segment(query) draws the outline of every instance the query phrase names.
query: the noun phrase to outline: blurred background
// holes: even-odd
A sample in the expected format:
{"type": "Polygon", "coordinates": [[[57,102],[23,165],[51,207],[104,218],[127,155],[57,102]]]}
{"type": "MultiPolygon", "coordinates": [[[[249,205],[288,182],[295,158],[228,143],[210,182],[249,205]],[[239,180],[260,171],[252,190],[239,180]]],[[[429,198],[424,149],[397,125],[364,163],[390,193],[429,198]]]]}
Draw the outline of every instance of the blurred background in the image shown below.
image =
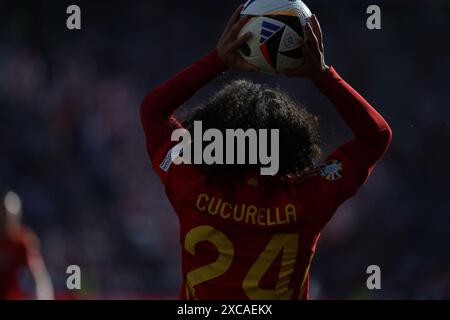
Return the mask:
{"type": "MultiPolygon", "coordinates": [[[[227,20],[239,1],[87,1],[4,1],[0,1],[0,187],[17,192],[22,200],[25,223],[34,229],[41,241],[41,247],[59,298],[177,298],[181,277],[177,218],[148,159],[138,113],[139,106],[147,91],[213,49],[227,20]],[[74,263],[82,269],[83,289],[75,293],[66,290],[66,268],[74,263]],[[66,7],[71,4],[80,5],[82,13],[82,31],[69,31],[66,27],[66,7]]],[[[387,118],[394,132],[394,140],[390,151],[361,192],[341,208],[323,233],[312,268],[311,299],[433,299],[450,298],[450,207],[449,203],[450,183],[450,97],[449,93],[450,49],[450,1],[427,0],[405,1],[310,0],[305,2],[320,19],[325,37],[327,60],[387,118]],[[366,7],[377,3],[382,9],[382,30],[370,31],[366,28],[366,7]],[[382,272],[382,290],[369,291],[366,287],[366,267],[373,264],[380,265],[382,272]]],[[[207,86],[186,107],[194,106],[231,79],[245,77],[280,86],[321,118],[325,155],[352,136],[329,103],[311,84],[304,81],[231,72],[207,86]]]]}

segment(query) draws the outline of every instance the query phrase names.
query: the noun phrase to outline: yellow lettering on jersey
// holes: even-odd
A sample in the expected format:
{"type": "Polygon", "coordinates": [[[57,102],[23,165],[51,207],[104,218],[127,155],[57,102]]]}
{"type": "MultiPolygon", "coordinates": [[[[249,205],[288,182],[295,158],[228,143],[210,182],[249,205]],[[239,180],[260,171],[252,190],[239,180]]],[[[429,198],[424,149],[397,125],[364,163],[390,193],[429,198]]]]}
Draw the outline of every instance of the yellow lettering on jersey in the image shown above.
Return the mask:
{"type": "Polygon", "coordinates": [[[236,222],[240,222],[244,220],[245,216],[246,209],[246,205],[244,203],[241,207],[240,214],[238,217],[239,207],[240,206],[235,205],[234,208],[233,214],[233,218],[236,222]]]}
{"type": "Polygon", "coordinates": [[[216,199],[213,197],[210,202],[208,208],[208,212],[212,215],[216,215],[219,211],[222,200],[223,199],[218,199],[215,209],[213,211],[213,206],[215,202],[216,199]]]}
{"type": "Polygon", "coordinates": [[[272,211],[269,207],[267,210],[267,225],[270,226],[277,225],[277,221],[274,221],[270,218],[272,218],[272,214],[271,213],[272,211]]]}
{"type": "Polygon", "coordinates": [[[196,255],[196,245],[201,242],[208,241],[218,249],[219,253],[216,261],[198,268],[187,273],[186,278],[186,283],[192,296],[195,300],[196,295],[195,290],[195,286],[202,283],[221,276],[230,268],[234,254],[234,247],[232,243],[226,235],[210,226],[199,226],[192,229],[186,234],[184,246],[187,252],[194,256],[196,255]]]}
{"type": "Polygon", "coordinates": [[[207,212],[213,216],[218,216],[224,220],[231,219],[237,222],[243,222],[249,224],[264,226],[273,226],[293,223],[297,222],[297,211],[295,205],[289,203],[282,207],[274,207],[270,208],[258,207],[244,203],[240,204],[234,204],[227,202],[220,198],[210,197],[208,194],[204,193],[197,196],[195,207],[201,212],[207,212]]]}
{"type": "Polygon", "coordinates": [[[247,213],[245,221],[246,223],[250,223],[249,222],[250,217],[252,220],[252,224],[253,224],[257,223],[255,221],[256,215],[258,211],[257,207],[253,205],[249,205],[247,209],[247,213]]]}
{"type": "Polygon", "coordinates": [[[257,222],[258,220],[258,224],[263,226],[266,225],[265,218],[267,219],[268,213],[267,213],[265,208],[259,208],[258,213],[258,217],[257,222]]]}
{"type": "Polygon", "coordinates": [[[297,217],[296,210],[295,206],[291,204],[287,204],[285,207],[285,209],[286,219],[288,224],[291,223],[290,218],[291,216],[292,218],[294,223],[295,222],[297,221],[297,217]]]}
{"type": "Polygon", "coordinates": [[[243,282],[243,288],[249,298],[255,300],[271,300],[290,299],[293,294],[293,289],[289,288],[291,277],[294,272],[294,266],[297,258],[299,234],[279,234],[273,236],[265,249],[248,272],[243,282]],[[274,289],[264,289],[260,287],[261,280],[270,269],[276,258],[282,251],[282,259],[277,282],[274,289]]]}
{"type": "Polygon", "coordinates": [[[225,212],[225,208],[228,207],[231,211],[232,207],[231,204],[227,202],[224,202],[222,205],[220,213],[220,215],[223,219],[227,219],[231,217],[231,213],[229,210],[226,214],[225,212]]]}
{"type": "MultiPolygon", "coordinates": [[[[280,211],[279,208],[277,208],[275,209],[276,213],[276,222],[278,225],[285,224],[286,222],[286,220],[282,220],[280,215],[280,211]]],[[[285,215],[286,217],[286,213],[285,211],[285,215]]]]}
{"type": "Polygon", "coordinates": [[[196,204],[196,208],[200,211],[202,212],[206,210],[206,206],[200,206],[200,202],[203,200],[205,200],[207,203],[209,200],[209,196],[206,194],[200,194],[197,199],[196,204]]]}

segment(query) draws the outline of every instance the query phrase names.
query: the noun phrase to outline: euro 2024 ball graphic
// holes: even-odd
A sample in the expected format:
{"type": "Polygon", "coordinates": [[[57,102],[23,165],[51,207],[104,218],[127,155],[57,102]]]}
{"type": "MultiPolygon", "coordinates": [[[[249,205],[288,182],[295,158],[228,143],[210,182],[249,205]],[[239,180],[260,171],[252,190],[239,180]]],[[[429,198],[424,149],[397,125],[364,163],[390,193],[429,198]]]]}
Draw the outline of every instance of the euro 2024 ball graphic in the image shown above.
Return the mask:
{"type": "Polygon", "coordinates": [[[303,28],[310,19],[312,15],[308,7],[301,0],[249,0],[245,5],[241,15],[252,17],[249,21],[243,28],[239,36],[241,36],[248,32],[253,34],[252,38],[248,41],[240,48],[240,52],[243,58],[248,62],[260,68],[262,73],[271,74],[275,74],[282,70],[299,67],[303,62],[303,54],[299,44],[299,37],[304,37],[303,28]]]}

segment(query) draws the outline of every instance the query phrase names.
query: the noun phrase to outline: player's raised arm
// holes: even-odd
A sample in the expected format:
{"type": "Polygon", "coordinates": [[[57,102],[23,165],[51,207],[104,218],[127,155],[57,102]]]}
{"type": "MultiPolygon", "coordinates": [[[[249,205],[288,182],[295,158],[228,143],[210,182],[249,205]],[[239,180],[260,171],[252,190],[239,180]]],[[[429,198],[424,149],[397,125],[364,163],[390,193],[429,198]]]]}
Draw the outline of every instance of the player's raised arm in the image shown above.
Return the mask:
{"type": "Polygon", "coordinates": [[[244,6],[240,6],[231,17],[218,43],[217,48],[204,57],[163,84],[152,90],[145,98],[141,106],[141,119],[147,140],[147,146],[150,157],[153,158],[157,150],[164,144],[169,141],[173,130],[180,127],[180,125],[173,116],[174,111],[189,99],[204,85],[224,72],[229,67],[257,71],[257,69],[244,61],[237,53],[238,48],[250,38],[250,34],[237,38],[240,31],[249,18],[244,18],[240,19],[240,13],[244,6]]]}
{"type": "Polygon", "coordinates": [[[286,70],[284,74],[291,77],[301,77],[311,79],[320,90],[335,106],[337,110],[354,134],[353,140],[339,148],[330,157],[344,162],[344,175],[347,175],[347,186],[342,197],[345,198],[365,182],[376,164],[385,153],[392,139],[392,132],[388,124],[383,118],[361,95],[342,79],[334,69],[327,66],[325,62],[322,32],[317,18],[313,16],[310,23],[306,24],[305,31],[307,41],[301,40],[300,44],[305,56],[305,62],[300,68],[293,70],[286,70]]]}
{"type": "Polygon", "coordinates": [[[52,281],[39,248],[40,248],[39,241],[36,235],[32,231],[27,230],[26,235],[24,242],[26,249],[27,260],[27,264],[32,275],[34,279],[36,288],[36,296],[37,300],[54,300],[54,291],[52,281]]]}

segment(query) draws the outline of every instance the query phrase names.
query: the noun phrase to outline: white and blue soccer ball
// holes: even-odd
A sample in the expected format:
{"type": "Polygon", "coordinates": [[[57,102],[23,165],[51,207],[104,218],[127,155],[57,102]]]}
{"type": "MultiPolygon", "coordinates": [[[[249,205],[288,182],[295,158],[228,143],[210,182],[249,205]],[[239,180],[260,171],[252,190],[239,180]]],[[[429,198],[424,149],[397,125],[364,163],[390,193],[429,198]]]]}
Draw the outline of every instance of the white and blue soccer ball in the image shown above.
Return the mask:
{"type": "Polygon", "coordinates": [[[239,36],[241,36],[248,32],[252,33],[253,37],[240,48],[240,52],[244,60],[260,68],[261,72],[269,74],[275,74],[281,70],[299,67],[303,62],[303,54],[299,44],[299,37],[303,37],[303,28],[310,19],[312,14],[308,7],[300,0],[248,0],[241,14],[243,16],[249,16],[253,17],[249,21],[243,28],[239,36]]]}

